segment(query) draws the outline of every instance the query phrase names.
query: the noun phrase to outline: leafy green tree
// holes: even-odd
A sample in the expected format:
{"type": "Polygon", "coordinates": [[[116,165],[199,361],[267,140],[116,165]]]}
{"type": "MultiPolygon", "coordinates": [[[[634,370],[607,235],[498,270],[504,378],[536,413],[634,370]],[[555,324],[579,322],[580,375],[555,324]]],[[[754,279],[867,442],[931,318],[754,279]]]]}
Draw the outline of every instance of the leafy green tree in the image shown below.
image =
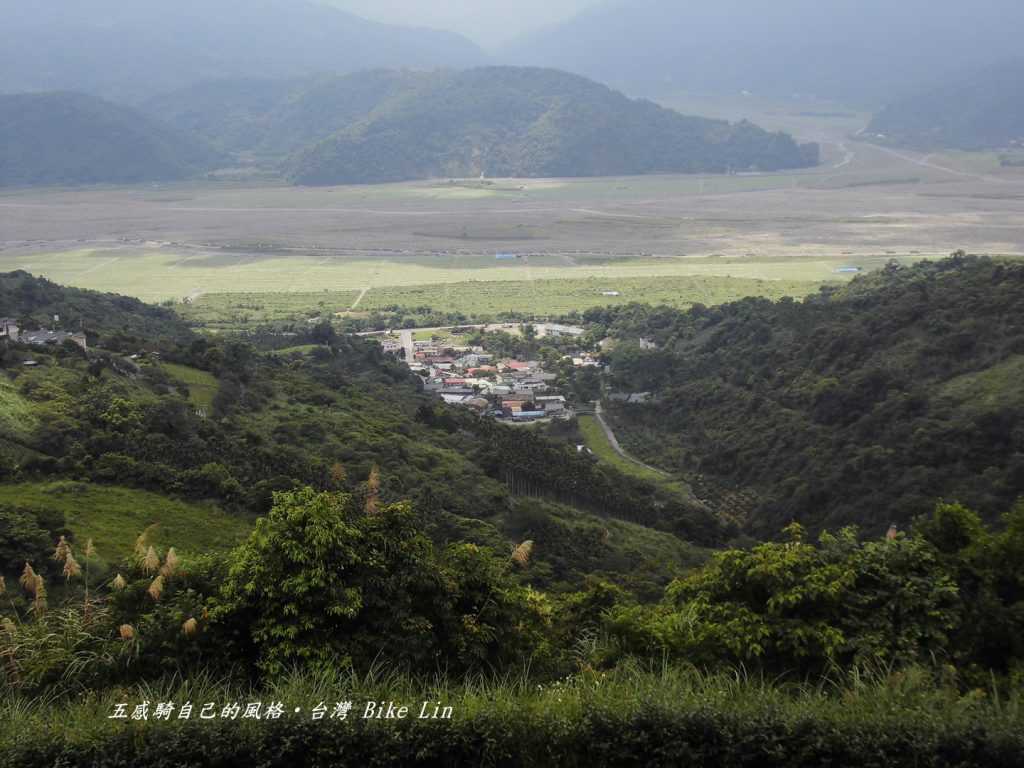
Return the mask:
{"type": "Polygon", "coordinates": [[[549,609],[541,595],[515,585],[508,574],[508,563],[473,545],[459,545],[440,555],[422,531],[409,504],[380,505],[369,515],[351,494],[320,493],[309,488],[275,494],[275,504],[247,541],[235,551],[214,618],[266,675],[276,675],[293,665],[328,669],[344,663],[364,669],[380,656],[394,664],[423,670],[432,666],[464,669],[523,660],[542,647],[549,609]]]}

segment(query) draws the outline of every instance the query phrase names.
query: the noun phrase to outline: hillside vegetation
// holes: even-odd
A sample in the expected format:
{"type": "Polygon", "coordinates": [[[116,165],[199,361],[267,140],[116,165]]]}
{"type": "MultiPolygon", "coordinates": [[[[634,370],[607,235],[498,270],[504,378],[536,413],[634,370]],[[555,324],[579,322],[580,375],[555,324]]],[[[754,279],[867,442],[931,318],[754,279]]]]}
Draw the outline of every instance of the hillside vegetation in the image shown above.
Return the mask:
{"type": "Polygon", "coordinates": [[[1017,60],[951,78],[948,83],[919,92],[889,104],[874,117],[866,131],[887,142],[925,150],[948,148],[972,150],[1024,147],[1024,90],[1020,87],[1024,79],[1024,60],[1017,60]]]}
{"type": "MultiPolygon", "coordinates": [[[[0,346],[1,398],[19,418],[0,418],[0,481],[75,481],[125,486],[192,502],[212,502],[245,522],[270,508],[273,492],[304,486],[366,493],[366,479],[376,470],[382,501],[412,500],[438,540],[456,539],[503,547],[531,538],[538,542],[533,575],[537,583],[561,589],[580,584],[589,574],[602,573],[649,596],[701,554],[690,542],[710,544],[722,536],[716,519],[678,494],[587,461],[569,447],[484,422],[464,412],[442,408],[420,392],[419,380],[370,341],[335,335],[328,325],[284,338],[294,350],[273,350],[282,337],[248,337],[271,348],[264,350],[236,340],[219,341],[196,337],[172,312],[120,297],[61,287],[19,272],[0,277],[0,306],[25,319],[60,316],[71,327],[83,326],[91,342],[88,358],[76,347],[45,350],[0,346]],[[31,357],[36,367],[22,366],[31,357]]],[[[139,535],[132,516],[124,535],[139,535]]],[[[187,534],[175,545],[190,550],[187,534]]]]}
{"type": "Polygon", "coordinates": [[[60,318],[60,328],[85,332],[91,344],[128,349],[134,344],[152,349],[165,344],[172,345],[193,339],[193,334],[187,324],[169,309],[147,304],[135,298],[58,285],[43,278],[37,278],[24,271],[0,273],[0,306],[4,316],[18,319],[22,328],[50,327],[55,315],[60,318]]]}
{"type": "Polygon", "coordinates": [[[72,93],[43,93],[35,94],[0,95],[0,186],[9,185],[121,183],[181,179],[216,165],[221,157],[216,151],[133,110],[87,95],[72,93]]]}
{"type": "MultiPolygon", "coordinates": [[[[26,455],[0,459],[0,752],[17,764],[166,765],[168,760],[334,765],[355,755],[385,765],[488,764],[535,765],[539,754],[560,764],[677,764],[695,758],[721,765],[1011,765],[1020,754],[1021,672],[1024,667],[1024,504],[1007,504],[998,520],[957,504],[935,503],[909,530],[862,538],[853,527],[811,538],[800,524],[787,525],[780,541],[701,552],[687,541],[721,546],[730,529],[676,490],[589,459],[560,430],[514,429],[424,397],[414,375],[371,343],[319,325],[287,338],[255,329],[243,339],[194,337],[169,318],[164,336],[131,360],[143,327],[128,323],[87,355],[73,344],[49,350],[0,345],[4,397],[30,416],[22,425],[0,422],[0,437],[25,441],[26,455]],[[450,718],[367,721],[366,701],[460,707],[450,718]],[[195,703],[191,719],[157,717],[155,702],[195,703]],[[197,409],[191,387],[215,383],[211,413],[197,409]],[[200,713],[209,700],[222,713],[210,724],[200,713]],[[240,716],[256,699],[265,720],[240,716]],[[344,700],[353,703],[345,718],[327,716],[344,700]]],[[[751,301],[688,313],[628,306],[591,319],[625,338],[641,332],[713,374],[702,403],[726,431],[740,428],[710,397],[755,380],[766,352],[782,380],[799,364],[818,376],[819,349],[852,380],[852,389],[811,380],[818,416],[842,439],[852,407],[867,402],[855,362],[872,359],[873,341],[956,402],[973,386],[997,387],[1016,372],[1020,268],[962,258],[855,283],[804,304],[751,301]],[[945,327],[932,350],[928,330],[955,322],[987,331],[983,342],[945,327]],[[864,340],[853,349],[841,345],[859,319],[864,340]],[[923,295],[944,309],[922,311],[923,295]]],[[[54,286],[15,274],[23,313],[73,302],[83,317],[95,317],[118,300],[82,291],[62,298],[54,286]]],[[[622,340],[613,352],[615,377],[659,376],[622,340]]],[[[999,491],[1000,459],[1015,453],[990,429],[985,482],[999,491]]],[[[867,497],[895,519],[913,509],[916,496],[867,497]]],[[[937,479],[911,469],[906,480],[923,499],[942,491],[937,479]]],[[[741,413],[743,429],[762,440],[767,425],[756,407],[741,413]]],[[[775,454],[808,464],[798,446],[775,446],[775,454]]],[[[674,427],[678,414],[663,408],[659,422],[674,427]]],[[[971,413],[989,413],[989,401],[973,402],[971,413]]],[[[496,338],[510,349],[534,342],[496,338]]],[[[855,477],[844,492],[866,493],[855,477]]],[[[884,413],[899,428],[902,411],[884,413]]]]}
{"type": "Polygon", "coordinates": [[[681,115],[646,101],[634,101],[595,82],[553,70],[494,67],[456,73],[383,102],[357,122],[295,157],[289,164],[290,176],[299,184],[365,183],[436,177],[496,176],[501,177],[555,177],[707,172],[754,169],[773,170],[814,165],[818,160],[817,145],[799,146],[789,135],[767,132],[747,122],[736,124],[681,115]]]}
{"type": "Polygon", "coordinates": [[[841,288],[828,288],[802,302],[749,299],[714,308],[696,307],[687,312],[639,307],[589,311],[586,317],[627,338],[652,337],[660,347],[650,352],[622,343],[610,354],[615,387],[624,391],[652,391],[654,403],[612,408],[620,438],[638,457],[686,477],[750,532],[765,537],[794,519],[815,529],[853,524],[881,533],[894,521],[901,525],[930,510],[937,498],[969,503],[992,521],[1024,492],[1024,399],[1018,377],[1024,357],[1024,264],[959,256],[909,268],[891,267],[841,288]]]}
{"type": "Polygon", "coordinates": [[[801,167],[818,163],[818,145],[798,145],[789,135],[767,132],[747,122],[736,124],[681,115],[646,101],[635,101],[590,80],[556,71],[532,68],[492,67],[456,72],[373,71],[285,83],[270,81],[230,81],[207,83],[151,100],[148,110],[181,130],[198,133],[223,149],[270,158],[285,157],[283,171],[298,184],[374,183],[409,179],[488,176],[519,177],[628,175],[664,172],[718,172],[801,167]]]}

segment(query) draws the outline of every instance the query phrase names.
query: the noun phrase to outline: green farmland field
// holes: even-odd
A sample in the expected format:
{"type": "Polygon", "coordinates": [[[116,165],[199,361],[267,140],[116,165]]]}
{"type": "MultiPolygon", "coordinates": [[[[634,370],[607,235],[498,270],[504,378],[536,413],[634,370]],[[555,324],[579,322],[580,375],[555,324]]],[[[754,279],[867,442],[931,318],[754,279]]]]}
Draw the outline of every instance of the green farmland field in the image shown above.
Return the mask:
{"type": "MultiPolygon", "coordinates": [[[[815,292],[822,282],[709,276],[668,276],[604,279],[595,277],[503,282],[480,280],[459,283],[375,288],[367,292],[360,304],[360,312],[389,311],[397,307],[407,310],[423,307],[439,312],[460,312],[471,317],[487,318],[510,312],[546,317],[596,307],[641,302],[684,308],[697,303],[713,305],[750,296],[778,299],[784,296],[802,297],[815,292]],[[609,291],[618,292],[617,296],[605,295],[609,291]]],[[[188,321],[210,328],[235,328],[262,322],[300,322],[315,317],[345,314],[353,298],[352,292],[257,294],[204,294],[188,304],[177,305],[177,309],[188,321]]]]}
{"type": "Polygon", "coordinates": [[[358,305],[360,312],[381,301],[372,297],[378,289],[449,285],[474,282],[518,283],[551,280],[595,280],[612,289],[626,279],[695,277],[800,282],[820,282],[842,278],[835,269],[852,264],[867,269],[883,266],[893,254],[772,257],[656,257],[536,256],[512,262],[497,262],[493,256],[453,255],[413,255],[382,258],[269,254],[257,257],[232,253],[189,256],[157,249],[92,249],[19,257],[0,255],[0,271],[23,269],[62,284],[135,296],[146,301],[194,301],[208,294],[235,293],[231,315],[246,315],[253,321],[280,319],[282,309],[292,304],[286,294],[305,294],[301,300],[314,311],[322,300],[330,311],[350,310],[364,287],[371,289],[358,305]]]}
{"type": "Polygon", "coordinates": [[[426,306],[440,312],[462,312],[473,317],[504,312],[532,313],[538,315],[559,315],[598,306],[611,306],[637,302],[683,307],[698,303],[714,305],[748,296],[762,296],[775,299],[785,296],[801,297],[816,291],[820,283],[806,281],[692,276],[668,276],[659,278],[633,277],[605,279],[592,277],[577,279],[495,282],[474,281],[466,283],[385,288],[372,290],[364,299],[361,308],[382,310],[395,306],[407,308],[426,306]],[[617,291],[617,296],[604,294],[617,291]]]}

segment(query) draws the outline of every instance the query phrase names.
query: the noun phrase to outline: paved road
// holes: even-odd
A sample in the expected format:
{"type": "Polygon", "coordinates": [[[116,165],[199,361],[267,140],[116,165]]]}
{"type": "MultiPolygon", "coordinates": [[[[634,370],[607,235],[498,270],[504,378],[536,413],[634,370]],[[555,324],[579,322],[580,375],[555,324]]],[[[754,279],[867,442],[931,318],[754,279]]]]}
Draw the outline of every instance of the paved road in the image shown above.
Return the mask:
{"type": "Polygon", "coordinates": [[[415,361],[415,348],[413,336],[413,330],[402,330],[400,333],[400,341],[403,347],[406,364],[411,366],[415,361]]]}
{"type": "Polygon", "coordinates": [[[609,425],[604,418],[604,414],[602,405],[600,401],[595,401],[595,416],[613,449],[620,457],[630,462],[662,476],[668,479],[673,479],[671,475],[663,470],[649,465],[635,458],[626,452],[621,446],[609,425]]]}

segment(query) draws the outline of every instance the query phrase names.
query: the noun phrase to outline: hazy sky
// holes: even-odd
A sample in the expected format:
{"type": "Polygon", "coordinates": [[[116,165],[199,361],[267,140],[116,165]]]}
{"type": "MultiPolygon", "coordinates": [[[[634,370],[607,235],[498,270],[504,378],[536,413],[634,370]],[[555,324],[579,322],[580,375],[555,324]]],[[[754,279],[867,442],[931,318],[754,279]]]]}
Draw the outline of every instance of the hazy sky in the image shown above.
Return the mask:
{"type": "Polygon", "coordinates": [[[446,29],[464,34],[486,48],[506,42],[522,32],[569,18],[584,7],[597,4],[600,0],[325,0],[337,6],[367,18],[387,22],[446,29]]]}

